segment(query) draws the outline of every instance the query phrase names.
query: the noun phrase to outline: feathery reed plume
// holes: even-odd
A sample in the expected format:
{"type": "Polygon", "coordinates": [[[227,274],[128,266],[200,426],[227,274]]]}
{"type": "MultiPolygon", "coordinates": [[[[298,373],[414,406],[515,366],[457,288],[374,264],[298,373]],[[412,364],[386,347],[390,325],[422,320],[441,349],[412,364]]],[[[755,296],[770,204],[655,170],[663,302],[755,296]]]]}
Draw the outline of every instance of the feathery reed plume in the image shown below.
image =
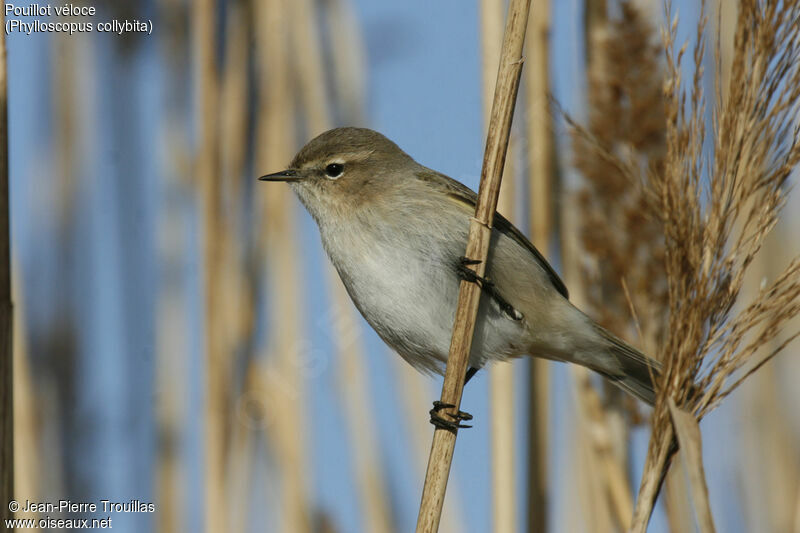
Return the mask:
{"type": "MultiPolygon", "coordinates": [[[[581,504],[583,526],[586,530],[596,533],[614,532],[614,522],[608,502],[603,478],[598,474],[601,470],[601,451],[606,448],[597,445],[598,426],[605,428],[605,417],[601,420],[593,419],[588,407],[596,403],[592,400],[595,396],[588,370],[571,364],[569,370],[573,378],[575,405],[574,430],[577,436],[575,446],[571,451],[574,455],[574,461],[581,466],[573,470],[574,484],[579,487],[578,494],[581,504]]],[[[565,205],[559,212],[559,225],[564,276],[570,287],[570,300],[579,307],[585,306],[584,281],[578,268],[581,255],[578,237],[579,233],[580,215],[575,194],[566,194],[563,200],[565,205]]],[[[584,22],[587,71],[597,67],[598,57],[593,51],[606,19],[606,0],[586,0],[584,4],[584,22]]]]}
{"type": "Polygon", "coordinates": [[[681,71],[685,47],[675,50],[677,18],[664,33],[667,73],[665,88],[668,148],[663,172],[651,174],[652,205],[657,206],[664,230],[669,311],[668,332],[660,353],[664,368],[653,418],[653,430],[634,516],[633,531],[644,531],[672,451],[673,431],[666,400],[699,419],[712,410],[749,375],[783,349],[800,331],[793,332],[756,361],[755,355],[800,309],[800,258],[793,261],[772,283],[761,288],[753,300],[734,312],[746,272],[784,204],[786,180],[800,161],[800,132],[794,122],[800,108],[800,1],[764,2],[749,0],[740,3],[729,84],[726,97],[718,90],[711,127],[706,124],[706,101],[702,86],[706,17],[701,13],[694,50],[694,74],[687,90],[681,71]],[[706,134],[710,132],[712,150],[706,150],[706,134]]]}
{"type": "MultiPolygon", "coordinates": [[[[531,241],[546,258],[550,256],[550,242],[553,232],[554,211],[553,178],[553,144],[552,117],[549,106],[550,7],[551,0],[536,0],[531,7],[526,49],[527,65],[525,80],[526,109],[527,165],[529,189],[529,224],[531,241]]],[[[527,525],[529,531],[547,531],[549,503],[547,462],[548,452],[547,442],[549,421],[550,366],[548,361],[532,357],[529,361],[528,403],[529,407],[527,484],[528,488],[527,525]]]]}
{"type": "Polygon", "coordinates": [[[649,172],[662,172],[666,147],[662,88],[664,76],[660,60],[661,50],[654,38],[654,30],[632,2],[622,1],[620,18],[608,21],[593,44],[593,57],[600,64],[588,70],[588,132],[573,130],[574,165],[584,178],[578,199],[581,216],[581,243],[592,264],[583,264],[587,303],[593,315],[604,327],[630,338],[636,334],[631,308],[635,309],[647,347],[657,346],[661,339],[667,300],[661,220],[652,215],[647,206],[648,197],[640,179],[632,183],[629,174],[604,155],[609,153],[634,165],[640,177],[649,172]]]}
{"type": "MultiPolygon", "coordinates": [[[[642,214],[643,188],[621,171],[608,154],[635,159],[641,172],[657,166],[665,150],[663,127],[660,136],[656,125],[663,117],[661,91],[662,73],[657,69],[659,49],[653,42],[653,32],[646,19],[631,2],[621,2],[618,18],[608,20],[605,2],[591,1],[586,7],[588,102],[589,126],[585,129],[573,127],[574,165],[584,178],[582,189],[568,200],[575,203],[571,210],[570,230],[565,227],[565,271],[570,272],[573,299],[579,306],[589,308],[603,325],[619,333],[627,332],[630,338],[635,330],[641,338],[635,311],[650,317],[652,287],[660,283],[665,286],[664,274],[655,277],[627,259],[627,255],[644,258],[658,257],[659,226],[652,228],[642,214]],[[631,283],[640,305],[631,303],[631,283]],[[650,116],[641,122],[642,112],[650,116]]],[[[597,490],[584,492],[586,507],[591,510],[586,525],[596,532],[629,528],[633,504],[628,478],[627,434],[628,422],[623,408],[630,399],[609,386],[604,402],[591,383],[591,377],[584,369],[571,368],[576,384],[578,428],[585,436],[580,439],[588,449],[584,454],[592,467],[582,473],[597,490]]],[[[649,338],[655,337],[653,331],[647,330],[649,338]]]]}
{"type": "MultiPolygon", "coordinates": [[[[488,132],[475,215],[471,220],[465,256],[481,261],[474,268],[478,275],[483,275],[491,237],[491,225],[496,209],[522,67],[522,54],[530,4],[530,0],[512,0],[509,5],[492,111],[488,132]]],[[[446,413],[452,416],[459,410],[481,290],[474,283],[461,283],[441,398],[441,403],[453,405],[446,413]]],[[[434,435],[416,529],[417,533],[435,533],[438,529],[457,432],[436,427],[434,435]]]]}
{"type": "MultiPolygon", "coordinates": [[[[13,385],[12,316],[10,244],[9,209],[7,94],[7,76],[6,43],[4,34],[0,39],[0,436],[0,508],[0,520],[13,517],[13,513],[9,512],[7,503],[13,499],[14,489],[14,444],[13,385]]],[[[0,21],[5,25],[5,18],[2,14],[0,21]]]]}

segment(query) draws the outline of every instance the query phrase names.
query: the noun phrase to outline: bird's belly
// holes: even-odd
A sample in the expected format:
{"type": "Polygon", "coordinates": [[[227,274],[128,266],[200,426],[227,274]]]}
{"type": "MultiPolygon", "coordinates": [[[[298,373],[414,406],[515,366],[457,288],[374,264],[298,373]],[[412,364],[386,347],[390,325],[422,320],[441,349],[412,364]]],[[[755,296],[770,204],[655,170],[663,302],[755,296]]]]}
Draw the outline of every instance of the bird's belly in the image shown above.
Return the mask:
{"type": "MultiPolygon", "coordinates": [[[[357,308],[383,340],[415,367],[425,371],[442,372],[448,354],[458,296],[459,280],[454,267],[454,259],[388,246],[350,247],[367,251],[362,254],[329,254],[357,308]]],[[[488,359],[502,359],[519,354],[516,346],[522,344],[523,327],[501,313],[484,297],[482,302],[469,365],[479,367],[488,359]]]]}

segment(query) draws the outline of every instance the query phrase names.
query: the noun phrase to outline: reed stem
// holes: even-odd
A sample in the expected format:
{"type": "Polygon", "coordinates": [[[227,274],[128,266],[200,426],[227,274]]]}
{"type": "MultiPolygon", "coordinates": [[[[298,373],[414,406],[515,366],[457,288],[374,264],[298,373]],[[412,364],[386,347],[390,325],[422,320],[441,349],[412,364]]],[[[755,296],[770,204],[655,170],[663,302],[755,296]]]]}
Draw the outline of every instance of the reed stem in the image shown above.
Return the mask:
{"type": "MultiPolygon", "coordinates": [[[[474,268],[478,275],[483,275],[491,236],[491,226],[497,204],[522,66],[522,54],[531,0],[511,0],[509,7],[484,158],[475,216],[471,220],[465,256],[480,261],[474,268]]],[[[477,314],[480,295],[480,289],[475,283],[461,282],[452,337],[440,402],[456,406],[443,414],[455,414],[459,409],[477,314]]],[[[437,532],[456,440],[457,431],[437,428],[434,433],[416,529],[417,533],[437,532]]]]}
{"type": "MultiPolygon", "coordinates": [[[[548,95],[549,83],[550,0],[539,0],[532,6],[527,47],[528,67],[526,77],[526,105],[527,164],[529,187],[529,226],[532,243],[540,250],[545,257],[549,256],[549,244],[553,228],[552,189],[553,159],[552,126],[548,95]]],[[[530,360],[528,402],[529,407],[528,438],[528,463],[527,480],[528,492],[527,521],[528,531],[542,532],[547,530],[549,493],[548,489],[547,450],[550,381],[549,376],[550,365],[546,360],[535,358],[530,360]]]]}

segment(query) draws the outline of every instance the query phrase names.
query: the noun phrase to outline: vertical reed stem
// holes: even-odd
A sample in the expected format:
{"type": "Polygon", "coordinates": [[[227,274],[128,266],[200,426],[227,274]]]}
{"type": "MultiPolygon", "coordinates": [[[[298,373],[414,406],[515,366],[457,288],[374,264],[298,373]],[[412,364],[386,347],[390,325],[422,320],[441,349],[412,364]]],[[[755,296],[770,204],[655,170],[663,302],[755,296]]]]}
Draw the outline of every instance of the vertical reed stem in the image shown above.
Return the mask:
{"type": "MultiPolygon", "coordinates": [[[[308,498],[309,490],[308,434],[307,397],[307,353],[303,348],[303,289],[297,245],[297,229],[294,218],[297,204],[289,187],[276,187],[259,193],[256,198],[256,212],[263,218],[261,222],[263,229],[258,236],[258,255],[265,263],[271,297],[270,352],[275,377],[279,380],[280,388],[273,382],[268,392],[280,404],[273,414],[278,418],[269,436],[275,439],[277,463],[280,469],[282,506],[280,531],[292,533],[309,533],[312,529],[308,498]]],[[[295,148],[295,92],[293,88],[293,60],[291,54],[291,2],[284,0],[270,0],[254,3],[254,14],[256,22],[255,38],[258,56],[259,111],[257,116],[256,143],[259,148],[255,168],[264,169],[286,164],[295,148]]]]}
{"type": "MultiPolygon", "coordinates": [[[[495,363],[488,370],[490,417],[490,438],[492,489],[492,530],[497,533],[516,530],[516,489],[514,459],[514,374],[510,363],[495,363]]],[[[501,51],[503,26],[503,12],[504,2],[500,0],[481,0],[481,26],[484,127],[488,129],[490,119],[493,94],[501,51]]],[[[514,179],[512,140],[509,145],[506,169],[506,177],[498,199],[498,211],[503,213],[509,220],[513,220],[514,195],[513,186],[509,181],[514,179]]]]}
{"type": "MultiPolygon", "coordinates": [[[[491,236],[491,226],[497,204],[512,120],[522,67],[522,53],[530,4],[530,0],[512,0],[509,6],[495,93],[484,158],[475,216],[471,221],[465,256],[482,261],[474,267],[477,275],[483,275],[491,236]]],[[[461,282],[449,354],[440,401],[456,406],[444,414],[455,414],[460,405],[480,296],[480,289],[475,283],[461,282]]],[[[438,428],[434,432],[416,531],[430,533],[437,532],[450,470],[457,432],[438,428]]]]}
{"type": "MultiPolygon", "coordinates": [[[[532,9],[527,47],[528,67],[526,78],[527,113],[526,118],[529,191],[530,234],[534,245],[547,257],[552,229],[552,153],[551,116],[548,103],[549,69],[550,0],[538,0],[532,9]]],[[[529,385],[528,487],[527,524],[529,532],[543,532],[547,530],[548,519],[547,458],[547,436],[549,401],[549,362],[534,357],[530,362],[529,385]]]]}
{"type": "Polygon", "coordinates": [[[225,531],[224,514],[221,508],[224,492],[224,387],[227,379],[222,371],[224,355],[223,351],[220,310],[220,294],[217,275],[220,269],[221,220],[218,175],[217,109],[219,90],[215,54],[216,33],[214,27],[215,2],[211,0],[197,0],[193,8],[192,28],[194,41],[195,81],[198,91],[196,114],[200,130],[196,151],[194,172],[198,180],[200,206],[203,219],[203,251],[205,310],[206,392],[205,409],[205,529],[210,532],[225,531]]]}

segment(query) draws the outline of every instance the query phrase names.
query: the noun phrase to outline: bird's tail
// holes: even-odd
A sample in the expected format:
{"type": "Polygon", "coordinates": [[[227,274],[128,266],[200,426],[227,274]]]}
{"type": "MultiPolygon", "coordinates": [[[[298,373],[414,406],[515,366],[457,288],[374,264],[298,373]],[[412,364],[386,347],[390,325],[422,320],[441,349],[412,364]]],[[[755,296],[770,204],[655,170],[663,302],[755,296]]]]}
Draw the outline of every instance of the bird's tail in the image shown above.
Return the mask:
{"type": "Polygon", "coordinates": [[[608,343],[610,351],[617,363],[613,371],[605,369],[595,369],[620,388],[652,406],[655,402],[655,394],[654,379],[657,379],[661,372],[661,364],[632,347],[600,326],[595,325],[596,330],[608,343]]]}

